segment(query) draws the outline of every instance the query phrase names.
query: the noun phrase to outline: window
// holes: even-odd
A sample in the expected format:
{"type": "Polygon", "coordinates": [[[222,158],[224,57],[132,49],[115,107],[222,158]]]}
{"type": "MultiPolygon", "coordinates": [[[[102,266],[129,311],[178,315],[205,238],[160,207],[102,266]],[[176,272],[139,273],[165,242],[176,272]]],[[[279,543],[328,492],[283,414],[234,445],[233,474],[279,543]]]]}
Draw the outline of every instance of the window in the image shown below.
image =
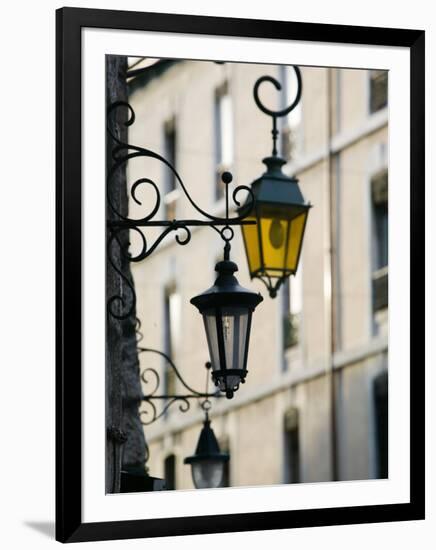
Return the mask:
{"type": "Polygon", "coordinates": [[[176,458],[173,453],[165,458],[164,464],[164,468],[165,490],[176,490],[176,458]]]}
{"type": "MultiPolygon", "coordinates": [[[[231,487],[230,468],[230,460],[224,462],[223,468],[223,476],[222,481],[220,487],[231,487]]],[[[221,439],[220,438],[219,443],[220,449],[222,453],[226,453],[230,455],[230,447],[228,438],[225,437],[221,439]]]]}
{"type": "Polygon", "coordinates": [[[376,451],[376,474],[377,478],[388,478],[388,374],[385,372],[375,378],[373,387],[374,395],[375,425],[376,451]]]}
{"type": "Polygon", "coordinates": [[[375,175],[371,180],[372,207],[373,213],[372,243],[373,261],[373,309],[376,311],[387,307],[388,303],[388,174],[387,170],[382,170],[375,175]]]}
{"type": "Polygon", "coordinates": [[[233,112],[232,99],[229,92],[228,83],[226,83],[216,90],[215,95],[214,111],[215,141],[215,200],[220,199],[224,193],[224,185],[221,180],[221,174],[226,171],[231,171],[233,160],[234,149],[233,138],[233,112]]]}
{"type": "Polygon", "coordinates": [[[374,113],[378,111],[387,106],[388,100],[388,72],[380,70],[371,70],[369,75],[370,81],[370,113],[374,113]]]}
{"type": "MultiPolygon", "coordinates": [[[[302,99],[298,104],[287,116],[280,119],[282,124],[281,135],[281,155],[286,159],[292,160],[302,152],[302,147],[303,143],[302,136],[302,99]]],[[[297,89],[297,80],[294,69],[290,66],[281,65],[279,68],[279,77],[282,87],[280,99],[280,108],[282,109],[291,105],[295,98],[297,89]]]]}
{"type": "Polygon", "coordinates": [[[302,306],[302,265],[295,275],[291,275],[284,283],[282,289],[282,309],[283,331],[283,348],[286,350],[297,345],[300,338],[300,326],[302,306]]]}
{"type": "MultiPolygon", "coordinates": [[[[164,166],[165,173],[164,182],[164,193],[165,215],[168,220],[172,220],[176,218],[176,202],[178,194],[177,185],[177,180],[173,172],[166,166],[164,166]]],[[[177,170],[177,150],[176,127],[176,120],[173,118],[164,124],[164,152],[163,156],[170,162],[173,167],[177,170]]]]}
{"type": "Polygon", "coordinates": [[[299,418],[298,409],[291,407],[286,413],[284,419],[284,483],[299,483],[301,480],[300,465],[300,452],[299,429],[299,418]]]}
{"type": "Polygon", "coordinates": [[[334,134],[340,133],[342,122],[342,104],[343,100],[342,93],[342,81],[343,69],[337,68],[335,69],[331,68],[328,70],[333,71],[333,80],[332,84],[333,86],[332,95],[333,95],[331,108],[333,109],[333,121],[332,119],[333,126],[332,130],[334,134]]]}
{"type": "MultiPolygon", "coordinates": [[[[174,362],[180,343],[181,304],[181,299],[180,294],[178,294],[174,285],[170,285],[165,292],[164,315],[164,351],[174,362]]],[[[171,366],[165,363],[164,382],[164,392],[168,395],[172,395],[176,393],[176,378],[175,373],[171,366]]]]}

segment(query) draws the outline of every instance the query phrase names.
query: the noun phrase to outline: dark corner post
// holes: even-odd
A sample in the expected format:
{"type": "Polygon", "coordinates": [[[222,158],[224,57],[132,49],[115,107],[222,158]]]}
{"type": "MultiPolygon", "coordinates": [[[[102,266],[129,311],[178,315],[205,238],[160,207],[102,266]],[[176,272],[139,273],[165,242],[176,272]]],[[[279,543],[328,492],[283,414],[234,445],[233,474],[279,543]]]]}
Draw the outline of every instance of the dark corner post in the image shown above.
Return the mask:
{"type": "MultiPolygon", "coordinates": [[[[123,297],[108,304],[109,309],[119,315],[107,314],[106,336],[106,493],[120,492],[121,474],[122,467],[145,468],[146,445],[142,426],[139,417],[138,407],[142,396],[139,373],[139,365],[136,341],[136,311],[132,289],[134,284],[130,268],[130,263],[123,252],[128,248],[129,234],[128,230],[107,235],[108,248],[106,259],[106,295],[123,297]],[[126,316],[122,315],[127,307],[130,313],[126,316]]],[[[122,139],[127,139],[127,129],[126,122],[129,115],[127,109],[118,109],[113,113],[108,113],[108,127],[106,149],[107,191],[108,195],[107,208],[107,221],[116,220],[116,215],[111,205],[124,215],[128,215],[128,201],[125,163],[117,166],[113,154],[115,145],[112,134],[122,139]]],[[[108,55],[106,59],[106,103],[107,107],[118,101],[127,102],[127,85],[126,81],[127,57],[108,55]]]]}

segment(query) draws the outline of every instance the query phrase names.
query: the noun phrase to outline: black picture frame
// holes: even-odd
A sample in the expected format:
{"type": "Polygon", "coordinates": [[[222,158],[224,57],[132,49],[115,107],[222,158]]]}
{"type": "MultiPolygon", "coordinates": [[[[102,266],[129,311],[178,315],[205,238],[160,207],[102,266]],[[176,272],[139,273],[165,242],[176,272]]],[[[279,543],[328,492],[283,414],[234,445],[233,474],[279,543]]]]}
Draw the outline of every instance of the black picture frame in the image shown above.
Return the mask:
{"type": "Polygon", "coordinates": [[[57,346],[56,415],[56,540],[63,542],[89,541],[317,526],[424,519],[424,360],[424,189],[425,175],[424,156],[425,32],[416,30],[225,18],[71,8],[61,8],[56,12],[56,111],[57,244],[56,279],[57,287],[56,336],[57,346]],[[410,89],[410,123],[411,263],[410,406],[410,499],[409,503],[238,514],[235,522],[235,515],[222,515],[82,523],[81,414],[82,307],[82,270],[81,109],[81,29],[85,27],[111,29],[121,29],[323,42],[409,47],[411,66],[410,89]]]}

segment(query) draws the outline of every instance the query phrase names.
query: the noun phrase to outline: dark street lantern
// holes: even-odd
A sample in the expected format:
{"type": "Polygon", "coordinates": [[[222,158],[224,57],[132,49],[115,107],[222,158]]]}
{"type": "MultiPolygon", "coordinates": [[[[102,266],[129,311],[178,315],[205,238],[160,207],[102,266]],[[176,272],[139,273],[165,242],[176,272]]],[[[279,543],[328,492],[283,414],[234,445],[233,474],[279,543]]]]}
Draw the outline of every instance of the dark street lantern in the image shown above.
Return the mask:
{"type": "Polygon", "coordinates": [[[197,489],[208,488],[216,488],[221,486],[223,480],[224,464],[229,461],[230,456],[226,453],[221,453],[216,437],[210,425],[210,421],[206,412],[206,417],[198,442],[195,454],[189,457],[185,458],[184,463],[191,465],[193,483],[197,489]]]}
{"type": "Polygon", "coordinates": [[[264,82],[271,82],[279,91],[282,85],[271,76],[263,76],[256,81],[253,92],[256,104],[261,111],[272,117],[272,132],[273,144],[272,155],[262,160],[267,168],[266,172],[252,183],[251,188],[255,201],[251,196],[240,210],[245,212],[249,209],[249,215],[246,219],[256,221],[256,225],[246,225],[242,227],[243,236],[250,274],[251,278],[259,278],[266,286],[272,299],[276,296],[278,290],[287,277],[296,273],[299,261],[308,213],[311,205],[306,203],[299,187],[297,179],[288,176],[281,170],[286,161],[277,154],[277,141],[278,135],[277,118],[287,116],[299,103],[302,91],[302,83],[300,69],[294,66],[297,82],[297,92],[293,103],[284,109],[277,111],[269,110],[260,100],[258,92],[260,85],[264,82]],[[248,203],[252,205],[250,209],[248,203]]]}
{"type": "Polygon", "coordinates": [[[212,379],[222,392],[225,392],[227,398],[232,398],[234,393],[245,380],[247,372],[247,361],[252,314],[257,305],[263,300],[261,295],[240,286],[234,274],[238,269],[237,265],[226,258],[215,266],[218,276],[212,287],[201,294],[191,299],[191,303],[198,308],[203,317],[212,368],[212,379]]]}

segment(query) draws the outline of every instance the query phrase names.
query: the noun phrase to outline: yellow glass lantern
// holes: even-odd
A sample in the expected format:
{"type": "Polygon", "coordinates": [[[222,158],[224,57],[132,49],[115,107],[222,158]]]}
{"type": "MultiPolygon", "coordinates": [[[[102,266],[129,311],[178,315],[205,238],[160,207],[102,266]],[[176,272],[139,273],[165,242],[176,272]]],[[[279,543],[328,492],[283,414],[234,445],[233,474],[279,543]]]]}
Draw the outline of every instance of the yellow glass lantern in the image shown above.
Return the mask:
{"type": "MultiPolygon", "coordinates": [[[[267,167],[267,171],[262,176],[252,183],[251,189],[254,197],[254,205],[246,219],[256,221],[256,225],[243,225],[242,230],[249,270],[251,278],[260,278],[268,288],[271,297],[275,297],[279,288],[286,278],[296,273],[299,261],[308,213],[311,205],[305,202],[298,184],[298,180],[289,177],[283,173],[282,167],[286,162],[278,156],[272,156],[263,160],[267,167]]],[[[247,205],[240,210],[246,209],[247,205]]]]}
{"type": "Polygon", "coordinates": [[[251,184],[251,194],[244,205],[239,210],[246,220],[255,221],[257,224],[242,225],[242,230],[250,276],[262,280],[268,289],[270,295],[273,299],[285,279],[297,271],[310,204],[305,202],[296,178],[292,178],[283,173],[282,168],[286,161],[277,154],[277,140],[278,136],[277,119],[288,115],[298,104],[302,95],[302,77],[298,66],[293,66],[296,78],[296,94],[292,104],[280,110],[272,110],[263,104],[259,96],[259,87],[266,82],[272,84],[277,90],[281,90],[281,84],[272,76],[263,76],[257,79],[253,89],[254,100],[260,110],[272,118],[272,155],[262,160],[267,168],[266,172],[251,184]]]}

